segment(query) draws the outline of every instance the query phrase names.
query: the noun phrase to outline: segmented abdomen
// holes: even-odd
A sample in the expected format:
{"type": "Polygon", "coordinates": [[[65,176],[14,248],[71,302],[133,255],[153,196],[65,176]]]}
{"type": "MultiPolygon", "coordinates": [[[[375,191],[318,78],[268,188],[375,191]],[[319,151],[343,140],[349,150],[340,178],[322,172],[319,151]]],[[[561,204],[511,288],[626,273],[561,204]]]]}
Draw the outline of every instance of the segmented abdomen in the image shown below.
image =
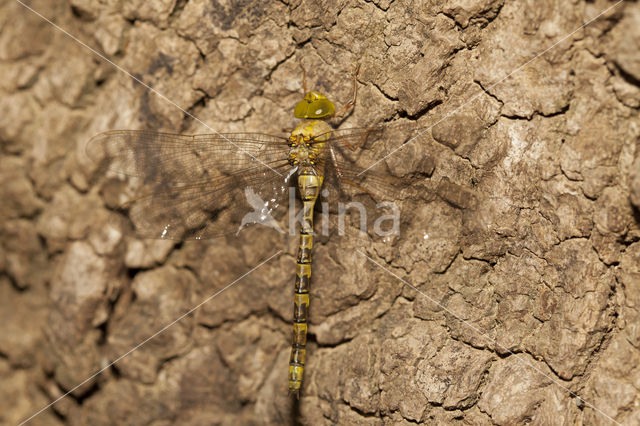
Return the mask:
{"type": "Polygon", "coordinates": [[[298,178],[298,184],[303,202],[302,222],[300,232],[300,244],[298,250],[296,273],[294,301],[293,330],[292,346],[289,367],[289,392],[298,396],[302,384],[306,354],[306,347],[310,281],[311,273],[311,254],[313,242],[313,209],[318,196],[323,179],[309,171],[301,171],[298,178]]]}

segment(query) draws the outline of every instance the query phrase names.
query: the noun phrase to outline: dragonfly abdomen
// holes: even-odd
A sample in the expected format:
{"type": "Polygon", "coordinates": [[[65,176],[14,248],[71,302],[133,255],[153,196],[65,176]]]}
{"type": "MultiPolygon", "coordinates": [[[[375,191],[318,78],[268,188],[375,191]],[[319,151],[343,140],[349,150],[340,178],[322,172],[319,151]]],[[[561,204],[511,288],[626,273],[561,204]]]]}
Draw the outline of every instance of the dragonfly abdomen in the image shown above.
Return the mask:
{"type": "Polygon", "coordinates": [[[298,178],[298,185],[303,203],[303,210],[300,233],[300,242],[298,250],[296,273],[294,301],[293,330],[292,346],[289,367],[289,392],[298,396],[302,384],[306,354],[307,323],[308,319],[309,294],[311,271],[311,254],[313,243],[313,212],[315,203],[318,197],[323,180],[322,176],[318,176],[313,169],[300,171],[298,178]]]}

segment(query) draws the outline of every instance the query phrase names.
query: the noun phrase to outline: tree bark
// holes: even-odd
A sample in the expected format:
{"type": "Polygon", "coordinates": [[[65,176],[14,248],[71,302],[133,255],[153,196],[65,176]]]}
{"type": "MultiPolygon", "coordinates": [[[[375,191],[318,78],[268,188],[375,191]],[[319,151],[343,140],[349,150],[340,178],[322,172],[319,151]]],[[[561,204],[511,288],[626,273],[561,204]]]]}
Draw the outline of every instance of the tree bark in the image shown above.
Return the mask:
{"type": "Polygon", "coordinates": [[[7,0],[0,3],[0,200],[0,423],[63,424],[525,424],[636,424],[640,422],[640,130],[640,7],[636,1],[472,0],[422,1],[353,0],[295,1],[115,0],[29,1],[27,6],[7,0]],[[208,241],[172,241],[137,239],[125,217],[113,212],[128,189],[124,182],[86,158],[85,145],[92,136],[111,129],[146,129],[187,134],[242,131],[278,134],[295,126],[293,108],[303,92],[299,60],[305,65],[307,86],[332,98],[339,109],[351,99],[353,70],[359,65],[357,103],[341,128],[380,124],[425,130],[384,162],[393,175],[421,181],[416,195],[397,201],[410,214],[403,224],[410,230],[392,243],[326,237],[315,243],[305,380],[299,401],[286,395],[297,238],[259,231],[208,241]]]}

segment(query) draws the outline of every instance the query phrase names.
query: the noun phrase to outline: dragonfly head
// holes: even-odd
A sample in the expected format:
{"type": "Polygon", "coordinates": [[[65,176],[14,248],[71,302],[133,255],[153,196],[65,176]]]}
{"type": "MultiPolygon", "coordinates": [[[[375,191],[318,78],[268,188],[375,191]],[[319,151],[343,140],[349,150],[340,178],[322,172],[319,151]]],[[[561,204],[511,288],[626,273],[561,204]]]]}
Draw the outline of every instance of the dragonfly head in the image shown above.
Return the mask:
{"type": "Polygon", "coordinates": [[[305,118],[316,119],[329,118],[335,114],[335,106],[327,97],[316,91],[309,91],[305,96],[295,107],[294,112],[294,116],[301,119],[305,118]]]}

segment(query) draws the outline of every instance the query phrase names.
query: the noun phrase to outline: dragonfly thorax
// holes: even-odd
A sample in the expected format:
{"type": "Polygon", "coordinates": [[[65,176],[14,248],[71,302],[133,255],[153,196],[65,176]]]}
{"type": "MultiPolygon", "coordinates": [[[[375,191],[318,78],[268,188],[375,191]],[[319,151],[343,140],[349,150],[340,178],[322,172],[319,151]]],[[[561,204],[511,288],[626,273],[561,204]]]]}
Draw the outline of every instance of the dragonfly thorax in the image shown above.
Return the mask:
{"type": "Polygon", "coordinates": [[[324,158],[325,144],[324,142],[328,140],[331,134],[331,128],[325,121],[311,120],[305,120],[294,129],[289,138],[289,164],[293,166],[297,165],[306,166],[312,166],[316,164],[324,158]]]}

